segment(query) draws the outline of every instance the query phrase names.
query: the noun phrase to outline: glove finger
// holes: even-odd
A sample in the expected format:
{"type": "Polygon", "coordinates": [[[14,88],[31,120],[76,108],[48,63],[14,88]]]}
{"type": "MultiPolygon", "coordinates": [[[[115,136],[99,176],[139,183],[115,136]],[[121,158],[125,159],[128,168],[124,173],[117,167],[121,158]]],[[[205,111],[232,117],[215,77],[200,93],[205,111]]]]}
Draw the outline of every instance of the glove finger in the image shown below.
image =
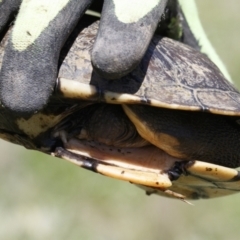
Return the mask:
{"type": "Polygon", "coordinates": [[[53,91],[57,75],[58,61],[61,48],[67,38],[77,23],[79,19],[91,2],[91,0],[86,0],[82,1],[76,0],[23,0],[4,55],[0,78],[0,96],[3,106],[16,113],[21,114],[33,113],[41,109],[47,102],[53,91]]]}
{"type": "Polygon", "coordinates": [[[105,0],[104,3],[100,25],[97,37],[92,52],[92,64],[96,71],[102,76],[110,79],[119,78],[125,75],[134,69],[139,63],[145,53],[159,21],[165,9],[168,0],[151,0],[146,2],[145,0],[105,0]]]}

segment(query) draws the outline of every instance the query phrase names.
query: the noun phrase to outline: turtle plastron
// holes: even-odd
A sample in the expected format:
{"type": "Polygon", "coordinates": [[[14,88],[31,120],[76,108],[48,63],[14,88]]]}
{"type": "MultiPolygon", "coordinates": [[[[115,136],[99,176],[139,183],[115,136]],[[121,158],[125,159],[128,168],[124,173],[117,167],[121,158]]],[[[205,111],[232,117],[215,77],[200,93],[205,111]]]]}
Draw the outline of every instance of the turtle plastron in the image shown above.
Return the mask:
{"type": "Polygon", "coordinates": [[[182,194],[172,191],[168,188],[173,185],[169,177],[168,170],[174,166],[176,160],[159,149],[153,146],[148,146],[138,149],[127,148],[125,149],[120,149],[89,141],[75,139],[74,137],[64,144],[64,148],[58,147],[52,155],[61,158],[88,170],[110,177],[129,182],[138,185],[156,189],[172,197],[183,200],[186,198],[182,194]],[[151,152],[151,156],[149,156],[149,152],[151,152]]]}

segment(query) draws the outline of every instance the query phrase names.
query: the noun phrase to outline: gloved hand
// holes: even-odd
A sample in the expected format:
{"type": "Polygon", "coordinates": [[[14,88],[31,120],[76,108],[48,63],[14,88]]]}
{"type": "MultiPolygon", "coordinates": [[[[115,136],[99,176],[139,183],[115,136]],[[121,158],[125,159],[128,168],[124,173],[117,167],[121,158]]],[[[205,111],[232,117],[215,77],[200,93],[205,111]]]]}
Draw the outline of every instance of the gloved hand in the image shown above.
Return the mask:
{"type": "MultiPolygon", "coordinates": [[[[0,33],[4,31],[14,15],[19,10],[13,28],[10,39],[6,48],[0,75],[0,97],[2,106],[19,115],[31,114],[43,108],[47,102],[53,91],[56,79],[59,54],[61,49],[67,38],[74,28],[79,20],[93,0],[0,0],[0,33]]],[[[127,74],[137,66],[144,54],[160,19],[165,9],[168,0],[127,0],[105,0],[102,12],[100,27],[92,54],[92,62],[94,67],[99,74],[109,79],[118,78],[127,74]]]]}

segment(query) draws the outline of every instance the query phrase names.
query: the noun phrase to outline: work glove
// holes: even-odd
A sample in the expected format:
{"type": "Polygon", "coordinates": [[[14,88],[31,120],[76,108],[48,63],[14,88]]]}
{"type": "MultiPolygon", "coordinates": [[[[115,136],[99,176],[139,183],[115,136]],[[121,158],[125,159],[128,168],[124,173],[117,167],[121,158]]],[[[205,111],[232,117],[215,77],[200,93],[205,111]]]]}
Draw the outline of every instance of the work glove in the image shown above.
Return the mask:
{"type": "MultiPolygon", "coordinates": [[[[0,93],[1,105],[10,111],[21,116],[35,113],[44,107],[47,103],[54,89],[57,75],[59,56],[61,49],[69,35],[85,12],[93,2],[93,6],[99,4],[89,0],[0,0],[0,33],[4,33],[14,19],[12,32],[9,40],[7,44],[0,74],[0,93]]],[[[95,70],[102,76],[109,79],[114,79],[122,77],[131,71],[138,65],[146,50],[157,26],[160,19],[164,12],[168,0],[120,0],[105,0],[103,7],[99,31],[92,52],[92,63],[95,70]]]]}

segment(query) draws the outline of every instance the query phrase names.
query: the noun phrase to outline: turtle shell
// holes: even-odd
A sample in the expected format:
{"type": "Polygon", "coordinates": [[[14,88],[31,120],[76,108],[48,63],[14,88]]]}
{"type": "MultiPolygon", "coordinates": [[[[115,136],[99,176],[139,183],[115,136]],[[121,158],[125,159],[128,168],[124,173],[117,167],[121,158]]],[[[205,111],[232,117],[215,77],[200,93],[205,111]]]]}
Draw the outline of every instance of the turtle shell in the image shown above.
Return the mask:
{"type": "MultiPolygon", "coordinates": [[[[153,120],[158,117],[148,114],[149,109],[170,109],[172,118],[176,117],[174,109],[189,112],[193,111],[198,112],[207,111],[211,116],[215,114],[234,117],[240,115],[240,104],[239,94],[231,84],[227,82],[217,67],[203,54],[187,46],[173,40],[159,36],[154,37],[144,58],[139,66],[127,76],[120,79],[109,81],[98,76],[93,70],[91,65],[90,54],[99,23],[95,23],[88,28],[84,28],[74,42],[69,41],[63,50],[61,57],[58,81],[55,92],[48,104],[42,111],[31,116],[20,117],[9,112],[1,106],[0,111],[0,137],[11,142],[19,144],[31,149],[35,149],[64,159],[92,171],[123,180],[139,185],[146,190],[148,194],[154,193],[182,199],[188,199],[208,198],[226,195],[239,191],[239,174],[237,170],[219,165],[217,160],[215,164],[204,162],[205,158],[199,160],[193,156],[188,159],[167,153],[161,149],[149,139],[142,136],[138,127],[134,132],[134,138],[138,143],[138,148],[132,143],[126,147],[113,146],[104,142],[98,142],[94,140],[84,139],[81,131],[83,123],[91,125],[93,121],[89,114],[110,104],[112,109],[105,114],[111,117],[116,105],[116,112],[124,113],[130,118],[126,121],[133,127],[138,125],[135,121],[148,123],[149,120],[140,119],[144,114],[137,114],[136,106],[141,106],[146,115],[153,120]],[[96,104],[97,108],[91,108],[96,104]]],[[[4,47],[4,40],[0,49],[0,65],[4,47]]],[[[151,132],[154,136],[154,131],[151,127],[144,132],[151,132]]],[[[217,131],[219,126],[211,126],[211,120],[208,124],[217,131]]],[[[189,141],[196,141],[193,134],[189,141]]],[[[112,130],[104,129],[107,135],[112,130]]],[[[224,134],[224,139],[228,140],[228,134],[224,134]]],[[[214,153],[211,157],[214,163],[214,153]]],[[[127,118],[120,115],[120,119],[127,118]]],[[[213,137],[215,132],[208,139],[213,137]]],[[[197,132],[202,132],[200,128],[197,132]]],[[[239,139],[238,134],[235,139],[239,139]]],[[[227,157],[231,155],[231,150],[227,157]]]]}
{"type": "MultiPolygon", "coordinates": [[[[209,60],[207,56],[185,45],[170,39],[159,36],[154,37],[144,58],[138,67],[131,74],[118,80],[108,81],[98,76],[92,69],[90,55],[98,26],[95,22],[91,27],[83,30],[70,49],[59,70],[59,90],[66,98],[80,99],[117,104],[135,104],[148,105],[163,108],[193,111],[205,111],[217,114],[240,116],[239,93],[224,77],[217,67],[209,60]],[[74,85],[70,84],[70,79],[75,80],[74,85]]],[[[237,170],[210,163],[198,161],[183,162],[179,159],[173,158],[157,149],[159,157],[157,167],[154,161],[146,167],[146,163],[133,156],[128,160],[116,160],[113,156],[105,154],[105,161],[101,161],[94,165],[97,154],[95,155],[89,150],[84,151],[83,148],[88,148],[86,144],[80,146],[74,143],[67,147],[74,155],[59,150],[55,154],[85,168],[93,170],[102,174],[138,184],[149,194],[153,193],[183,199],[194,199],[218,197],[238,192],[240,188],[239,179],[239,174],[237,170]],[[181,175],[176,181],[171,181],[168,174],[174,167],[176,162],[182,162],[181,175]],[[146,173],[150,175],[157,173],[160,178],[148,177],[146,173]],[[80,156],[91,156],[88,160],[81,160],[80,156]],[[133,174],[129,169],[136,169],[140,172],[133,174]]],[[[137,153],[133,154],[146,157],[145,152],[137,153]]],[[[94,144],[94,148],[101,152],[100,147],[94,144]]],[[[127,149],[129,155],[131,150],[127,149]]]]}
{"type": "MultiPolygon", "coordinates": [[[[227,115],[240,115],[240,94],[224,77],[216,65],[205,55],[184,44],[167,38],[155,35],[149,46],[148,50],[139,66],[133,72],[127,76],[117,80],[107,81],[96,74],[93,70],[91,64],[90,54],[98,27],[98,23],[94,23],[90,28],[85,28],[80,34],[70,49],[59,70],[59,78],[71,79],[81,83],[90,84],[99,88],[102,92],[107,91],[115,93],[120,93],[121,97],[116,94],[116,99],[112,99],[112,104],[116,102],[130,104],[139,103],[159,107],[174,109],[201,111],[207,111],[218,114],[227,115]],[[124,97],[122,93],[125,93],[124,97]]],[[[110,103],[110,94],[105,96],[110,103]]]]}

